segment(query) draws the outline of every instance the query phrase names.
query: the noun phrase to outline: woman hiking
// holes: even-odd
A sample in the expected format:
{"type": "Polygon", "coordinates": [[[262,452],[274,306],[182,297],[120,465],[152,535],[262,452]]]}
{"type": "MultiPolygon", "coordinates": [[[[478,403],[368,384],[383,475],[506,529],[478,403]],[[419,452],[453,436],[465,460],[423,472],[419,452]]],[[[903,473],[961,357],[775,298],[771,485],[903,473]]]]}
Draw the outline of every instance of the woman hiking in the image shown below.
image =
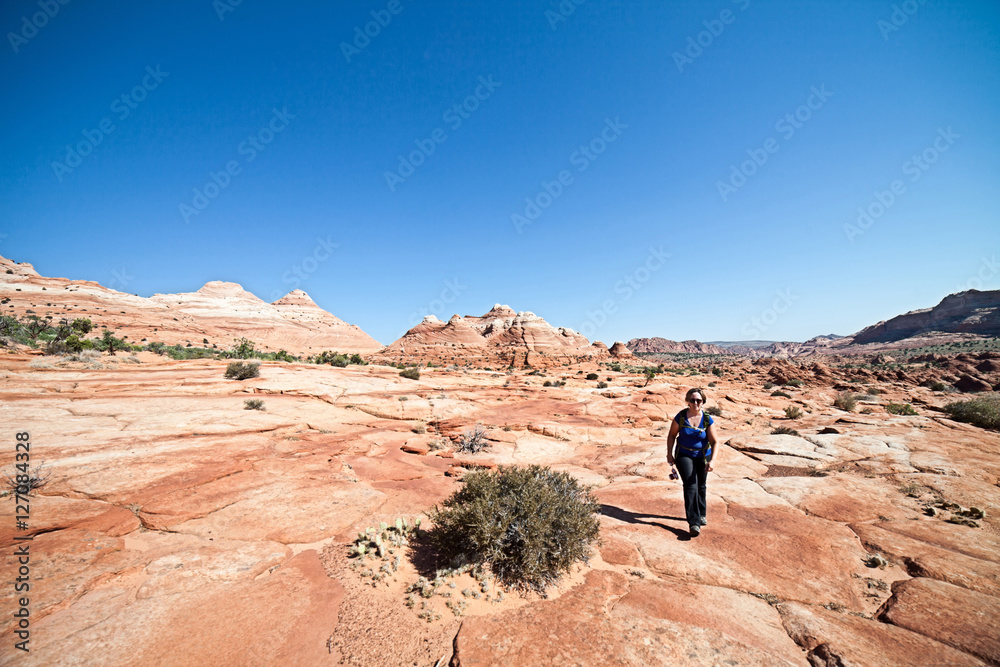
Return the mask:
{"type": "Polygon", "coordinates": [[[667,461],[672,466],[677,466],[683,485],[685,511],[691,537],[699,536],[702,525],[707,525],[706,513],[707,509],[706,487],[707,475],[712,469],[712,463],[716,441],[712,417],[704,412],[705,394],[701,388],[692,388],[686,394],[687,408],[679,412],[672,421],[668,435],[668,448],[667,461]]]}

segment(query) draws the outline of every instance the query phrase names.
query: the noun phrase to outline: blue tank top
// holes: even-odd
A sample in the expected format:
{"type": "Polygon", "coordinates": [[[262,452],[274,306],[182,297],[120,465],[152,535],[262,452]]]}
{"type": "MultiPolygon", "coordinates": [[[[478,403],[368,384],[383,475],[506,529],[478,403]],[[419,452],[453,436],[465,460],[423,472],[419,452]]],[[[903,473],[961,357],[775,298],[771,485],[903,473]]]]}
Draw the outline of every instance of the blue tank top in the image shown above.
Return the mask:
{"type": "Polygon", "coordinates": [[[695,458],[712,456],[712,448],[707,441],[707,428],[714,423],[711,416],[703,411],[701,423],[695,426],[688,423],[685,409],[678,413],[674,420],[679,426],[677,438],[678,454],[695,458]]]}

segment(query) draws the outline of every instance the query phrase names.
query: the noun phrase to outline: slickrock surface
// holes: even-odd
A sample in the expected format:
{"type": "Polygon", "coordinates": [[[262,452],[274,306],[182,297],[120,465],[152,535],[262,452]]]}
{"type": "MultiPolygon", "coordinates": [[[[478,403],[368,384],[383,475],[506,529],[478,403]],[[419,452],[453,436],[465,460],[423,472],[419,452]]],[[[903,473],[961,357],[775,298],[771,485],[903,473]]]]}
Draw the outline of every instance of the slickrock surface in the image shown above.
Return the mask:
{"type": "Polygon", "coordinates": [[[17,263],[0,256],[0,295],[5,301],[1,314],[23,317],[27,314],[52,315],[55,323],[61,319],[90,318],[95,324],[105,325],[132,344],[157,341],[164,343],[230,349],[235,339],[246,337],[257,343],[258,349],[283,350],[296,355],[313,354],[326,350],[355,353],[366,353],[380,350],[383,346],[355,325],[348,324],[318,306],[301,290],[295,290],[273,303],[267,303],[235,283],[211,281],[194,293],[160,294],[145,298],[107,288],[95,282],[40,276],[29,263],[17,263]]]}
{"type": "MultiPolygon", "coordinates": [[[[345,664],[386,665],[579,665],[827,665],[1000,664],[1000,489],[1000,435],[946,419],[936,408],[956,398],[897,380],[868,382],[882,391],[850,413],[833,407],[842,370],[775,362],[729,370],[708,390],[722,444],[708,483],[708,524],[698,538],[689,538],[679,486],[665,462],[667,429],[688,388],[707,379],[662,374],[653,381],[588,361],[533,374],[424,368],[418,381],[401,378],[396,368],[263,362],[259,379],[225,380],[223,360],[176,361],[142,352],[136,365],[102,358],[103,370],[52,358],[2,352],[0,356],[0,421],[4,427],[0,466],[12,470],[15,432],[30,431],[32,465],[44,460],[53,477],[31,500],[27,531],[16,528],[14,501],[0,503],[0,566],[8,583],[0,591],[0,664],[63,665],[345,664]],[[509,593],[503,602],[468,597],[464,616],[455,616],[436,595],[428,622],[404,604],[407,587],[435,570],[417,543],[407,549],[389,583],[373,586],[349,566],[348,546],[367,526],[420,517],[458,488],[466,471],[496,464],[547,464],[593,485],[602,509],[600,547],[546,599],[509,593]],[[15,543],[31,535],[30,656],[13,649],[15,543]],[[457,440],[477,422],[486,429],[490,448],[476,455],[457,451],[457,440]],[[763,383],[778,374],[803,379],[802,387],[784,387],[793,398],[773,397],[763,383]],[[889,401],[916,405],[918,416],[895,416],[884,410],[889,401]],[[800,435],[770,435],[775,426],[792,426],[800,435]],[[250,397],[264,400],[264,411],[243,409],[250,397]],[[802,418],[786,420],[784,407],[800,406],[802,418]],[[582,379],[595,369],[608,388],[582,379]]],[[[482,322],[454,322],[453,332],[479,332],[482,322]]]]}
{"type": "Polygon", "coordinates": [[[608,357],[606,348],[592,344],[582,335],[570,329],[550,325],[542,318],[530,312],[516,312],[506,305],[497,304],[481,317],[454,315],[446,324],[433,315],[427,315],[421,322],[372,359],[388,363],[408,362],[412,360],[429,361],[439,364],[470,364],[484,366],[547,367],[572,362],[584,362],[608,357]]]}

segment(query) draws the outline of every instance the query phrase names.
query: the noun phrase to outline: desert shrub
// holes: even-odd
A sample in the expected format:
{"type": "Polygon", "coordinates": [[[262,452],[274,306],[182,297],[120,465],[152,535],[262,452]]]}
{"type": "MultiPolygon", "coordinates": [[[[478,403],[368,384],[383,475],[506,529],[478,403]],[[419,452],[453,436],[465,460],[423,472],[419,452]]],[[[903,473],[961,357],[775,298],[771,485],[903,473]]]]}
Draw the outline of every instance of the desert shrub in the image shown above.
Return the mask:
{"type": "Polygon", "coordinates": [[[148,351],[161,355],[165,354],[166,345],[162,342],[151,342],[146,345],[145,348],[148,351]]]}
{"type": "Polygon", "coordinates": [[[763,385],[763,389],[767,390],[772,388],[775,386],[773,382],[767,382],[763,385]]]}
{"type": "Polygon", "coordinates": [[[597,380],[599,376],[598,375],[597,373],[590,373],[586,375],[586,380],[597,380]]]}
{"type": "Polygon", "coordinates": [[[770,394],[773,397],[778,397],[791,398],[791,395],[783,391],[779,390],[776,390],[770,394]]]}
{"type": "Polygon", "coordinates": [[[948,386],[945,382],[938,381],[931,384],[930,389],[936,392],[943,392],[947,390],[948,386]]]}
{"type": "Polygon", "coordinates": [[[460,436],[458,443],[458,448],[460,452],[477,453],[489,447],[489,443],[486,439],[487,430],[480,424],[476,424],[474,427],[467,430],[460,436]]]}
{"type": "Polygon", "coordinates": [[[710,415],[717,417],[723,417],[722,412],[720,406],[709,406],[704,408],[704,412],[710,415]]]}
{"type": "Polygon", "coordinates": [[[802,417],[802,413],[801,409],[794,405],[786,407],[784,411],[787,419],[797,419],[802,417]]]}
{"type": "Polygon", "coordinates": [[[244,400],[244,409],[249,410],[260,410],[262,411],[266,409],[263,400],[254,398],[244,400]]]}
{"type": "MultiPolygon", "coordinates": [[[[358,365],[367,365],[367,362],[362,358],[360,354],[355,353],[350,356],[348,360],[349,364],[358,365]]],[[[428,361],[428,367],[431,367],[431,363],[428,361]]]]}
{"type": "Polygon", "coordinates": [[[603,389],[608,387],[608,383],[604,381],[601,381],[597,383],[597,388],[603,389]]]}
{"type": "Polygon", "coordinates": [[[844,391],[838,395],[834,402],[834,406],[842,410],[850,412],[854,410],[857,404],[857,398],[851,391],[844,391]]]}
{"type": "Polygon", "coordinates": [[[798,431],[789,427],[783,426],[779,426],[771,431],[771,435],[791,435],[798,436],[800,435],[798,431]]]}
{"type": "Polygon", "coordinates": [[[543,387],[550,387],[552,384],[552,382],[548,380],[547,380],[543,382],[543,387]]]}
{"type": "Polygon", "coordinates": [[[984,396],[964,401],[960,401],[947,404],[944,409],[953,420],[969,423],[982,428],[1000,430],[1000,395],[995,394],[988,396],[984,396]]]}
{"type": "Polygon", "coordinates": [[[622,372],[622,368],[620,363],[618,362],[614,362],[608,365],[608,369],[614,372],[622,372]]]}
{"type": "Polygon", "coordinates": [[[259,362],[230,362],[227,366],[224,376],[226,378],[240,380],[259,377],[259,362]]]}
{"type": "Polygon", "coordinates": [[[234,340],[234,346],[228,351],[227,355],[231,358],[244,359],[248,359],[255,356],[255,343],[244,337],[239,339],[234,340]]]}
{"type": "Polygon", "coordinates": [[[402,377],[414,380],[420,380],[420,373],[419,368],[413,367],[411,368],[407,368],[401,371],[400,371],[399,375],[402,377]]]}
{"type": "Polygon", "coordinates": [[[888,403],[885,407],[886,411],[893,415],[912,416],[918,414],[910,404],[888,403]]]}
{"type": "Polygon", "coordinates": [[[866,390],[868,394],[874,395],[876,396],[881,394],[881,390],[879,388],[875,387],[868,387],[866,390]]]}
{"type": "Polygon", "coordinates": [[[724,371],[719,367],[715,367],[712,369],[712,373],[716,376],[720,377],[723,375],[724,371]]]}
{"type": "Polygon", "coordinates": [[[803,385],[803,381],[799,379],[794,379],[787,381],[785,384],[788,386],[796,387],[800,387],[803,385]]]}
{"type": "Polygon", "coordinates": [[[13,465],[14,471],[4,477],[7,485],[12,494],[29,495],[34,491],[47,485],[51,478],[51,471],[44,470],[45,462],[43,461],[34,468],[30,468],[27,462],[19,463],[13,465]]]}
{"type": "Polygon", "coordinates": [[[427,536],[441,556],[455,564],[474,563],[488,565],[499,581],[509,588],[541,592],[576,562],[588,559],[591,544],[598,538],[600,505],[588,490],[569,474],[534,465],[529,467],[500,466],[497,470],[474,472],[464,476],[464,486],[443,502],[443,508],[436,507],[428,514],[436,526],[427,536]]]}

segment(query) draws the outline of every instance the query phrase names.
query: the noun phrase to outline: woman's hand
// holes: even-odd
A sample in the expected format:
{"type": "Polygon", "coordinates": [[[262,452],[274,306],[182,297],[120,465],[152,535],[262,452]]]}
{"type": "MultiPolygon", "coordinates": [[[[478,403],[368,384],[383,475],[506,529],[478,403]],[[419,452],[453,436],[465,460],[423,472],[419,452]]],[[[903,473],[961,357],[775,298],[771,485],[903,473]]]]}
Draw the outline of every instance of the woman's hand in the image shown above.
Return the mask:
{"type": "Polygon", "coordinates": [[[667,461],[670,466],[674,466],[675,462],[674,458],[672,454],[668,454],[667,459],[667,461]]]}

